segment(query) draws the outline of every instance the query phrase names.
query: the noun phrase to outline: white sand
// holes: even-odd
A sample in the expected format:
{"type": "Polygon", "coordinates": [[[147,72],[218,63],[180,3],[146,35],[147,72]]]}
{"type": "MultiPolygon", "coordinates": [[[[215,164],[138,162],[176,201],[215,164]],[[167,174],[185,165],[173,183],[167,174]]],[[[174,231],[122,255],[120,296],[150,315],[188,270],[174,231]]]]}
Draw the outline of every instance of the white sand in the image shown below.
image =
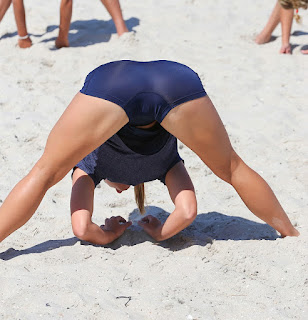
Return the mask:
{"type": "MultiPolygon", "coordinates": [[[[280,29],[275,32],[277,40],[262,46],[255,45],[252,38],[264,25],[275,1],[204,1],[200,0],[136,1],[121,0],[123,13],[128,25],[133,31],[119,39],[106,11],[99,1],[75,0],[70,37],[71,47],[54,51],[54,40],[58,32],[59,1],[26,0],[27,22],[33,45],[30,49],[22,50],[16,47],[17,37],[11,8],[0,25],[0,167],[0,200],[4,200],[10,190],[29,170],[42,153],[48,133],[74,95],[81,87],[87,73],[100,64],[119,59],[151,60],[162,59],[174,60],[188,65],[198,72],[228,131],[233,145],[243,159],[267,180],[302,235],[298,238],[280,239],[272,229],[250,213],[232,188],[214,176],[185,145],[180,151],[196,187],[199,207],[198,217],[190,227],[168,241],[156,244],[135,224],[119,239],[109,246],[103,247],[81,244],[73,235],[70,225],[69,203],[71,183],[69,175],[49,191],[33,218],[24,226],[0,244],[0,319],[117,319],[158,319],[236,320],[241,319],[307,319],[307,260],[308,120],[307,106],[308,96],[308,57],[300,54],[300,48],[308,43],[308,11],[300,11],[304,19],[301,26],[294,24],[291,42],[297,44],[292,55],[279,55],[280,29]]],[[[135,221],[139,219],[131,190],[119,195],[104,185],[96,192],[94,220],[101,225],[106,217],[120,214],[135,221]]],[[[148,212],[164,219],[174,209],[165,188],[159,181],[146,184],[148,212]]]]}

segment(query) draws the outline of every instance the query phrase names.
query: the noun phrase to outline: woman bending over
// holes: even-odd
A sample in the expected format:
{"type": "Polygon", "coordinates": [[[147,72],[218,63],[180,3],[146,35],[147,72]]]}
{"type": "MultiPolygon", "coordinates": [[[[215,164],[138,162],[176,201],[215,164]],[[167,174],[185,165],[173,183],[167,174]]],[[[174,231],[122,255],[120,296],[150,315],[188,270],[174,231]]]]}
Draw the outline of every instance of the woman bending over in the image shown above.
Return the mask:
{"type": "Polygon", "coordinates": [[[214,106],[205,91],[197,74],[187,66],[176,62],[162,60],[146,62],[126,61],[115,61],[98,67],[88,75],[81,90],[73,99],[50,133],[42,156],[27,176],[18,183],[5,200],[0,209],[0,242],[20,227],[32,217],[48,189],[62,179],[71,169],[76,167],[73,178],[72,207],[73,226],[75,234],[96,243],[105,244],[120,236],[130,224],[120,217],[110,219],[102,229],[91,223],[93,193],[94,187],[100,179],[108,179],[119,192],[130,186],[157,179],[165,181],[171,197],[175,204],[175,209],[163,225],[153,217],[144,218],[141,225],[155,240],[167,239],[180,231],[191,223],[196,215],[196,202],[192,183],[177,153],[176,137],[199,156],[202,161],[220,178],[233,186],[247,207],[258,217],[274,228],[283,236],[298,236],[299,232],[293,226],[268,184],[239,157],[232,147],[228,135],[214,106]],[[84,213],[87,218],[80,218],[84,213]]]}

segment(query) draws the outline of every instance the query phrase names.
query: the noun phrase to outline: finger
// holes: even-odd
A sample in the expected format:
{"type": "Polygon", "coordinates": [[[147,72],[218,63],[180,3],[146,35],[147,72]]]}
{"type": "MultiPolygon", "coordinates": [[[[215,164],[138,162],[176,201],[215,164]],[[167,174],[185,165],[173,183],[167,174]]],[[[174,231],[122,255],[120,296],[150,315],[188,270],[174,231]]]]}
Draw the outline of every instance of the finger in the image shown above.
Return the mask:
{"type": "Polygon", "coordinates": [[[124,223],[119,226],[119,229],[122,235],[124,233],[126,229],[132,225],[132,222],[129,221],[129,222],[124,223]]]}
{"type": "Polygon", "coordinates": [[[148,218],[149,222],[150,223],[156,219],[154,216],[150,215],[148,218]]]}
{"type": "Polygon", "coordinates": [[[148,229],[150,226],[149,222],[147,221],[140,221],[142,220],[138,221],[138,225],[140,226],[144,229],[148,229]]]}
{"type": "Polygon", "coordinates": [[[148,234],[151,234],[151,228],[149,224],[147,223],[143,223],[141,222],[137,224],[139,224],[139,225],[143,230],[144,231],[148,234]]]}
{"type": "Polygon", "coordinates": [[[142,218],[140,221],[144,223],[149,223],[150,219],[149,221],[149,216],[145,216],[147,217],[142,218]]]}
{"type": "Polygon", "coordinates": [[[118,216],[116,217],[115,217],[118,222],[126,223],[126,221],[123,217],[119,216],[118,216]]]}
{"type": "Polygon", "coordinates": [[[144,229],[145,229],[145,228],[147,224],[144,222],[140,220],[139,222],[138,220],[138,225],[144,229]]]}
{"type": "Polygon", "coordinates": [[[152,215],[148,215],[147,217],[149,222],[150,223],[158,219],[152,215]]]}
{"type": "Polygon", "coordinates": [[[148,216],[147,219],[147,223],[150,224],[151,224],[157,220],[154,216],[148,216]]]}
{"type": "Polygon", "coordinates": [[[133,222],[129,221],[123,224],[123,225],[125,228],[126,229],[132,225],[132,223],[133,222]]]}

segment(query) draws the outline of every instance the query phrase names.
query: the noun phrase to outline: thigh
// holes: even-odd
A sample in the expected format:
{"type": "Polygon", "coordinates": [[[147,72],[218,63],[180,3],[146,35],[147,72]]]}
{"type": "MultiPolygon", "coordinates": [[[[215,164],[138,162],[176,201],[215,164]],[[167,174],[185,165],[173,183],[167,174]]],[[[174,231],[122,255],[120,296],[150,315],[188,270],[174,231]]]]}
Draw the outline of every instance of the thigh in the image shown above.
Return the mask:
{"type": "Polygon", "coordinates": [[[63,114],[55,125],[50,134],[47,141],[44,153],[38,164],[49,169],[59,177],[54,180],[59,180],[84,157],[103,143],[114,134],[123,126],[128,122],[128,117],[121,107],[111,102],[98,98],[78,93],[74,98],[63,114]]]}
{"type": "Polygon", "coordinates": [[[220,118],[214,106],[208,96],[187,102],[178,106],[170,111],[162,122],[161,125],[167,130],[181,141],[199,156],[204,163],[217,175],[226,181],[230,181],[231,167],[233,160],[238,158],[231,145],[228,135],[220,118]]]}

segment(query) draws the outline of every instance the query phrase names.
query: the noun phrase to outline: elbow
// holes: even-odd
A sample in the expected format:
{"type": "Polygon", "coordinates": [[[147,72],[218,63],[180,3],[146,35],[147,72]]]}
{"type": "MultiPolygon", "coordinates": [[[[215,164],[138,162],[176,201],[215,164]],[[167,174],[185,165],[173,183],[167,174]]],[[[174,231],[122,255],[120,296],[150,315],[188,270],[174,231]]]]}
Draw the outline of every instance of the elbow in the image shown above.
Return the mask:
{"type": "Polygon", "coordinates": [[[192,190],[185,190],[182,192],[176,197],[175,202],[175,210],[179,212],[180,216],[187,222],[184,224],[189,224],[193,222],[197,215],[197,200],[195,194],[192,190]]]}
{"type": "Polygon", "coordinates": [[[191,222],[193,222],[195,219],[197,215],[197,208],[194,209],[196,210],[191,210],[186,212],[186,219],[190,221],[191,222]]]}
{"type": "Polygon", "coordinates": [[[72,225],[73,232],[76,237],[81,240],[87,241],[89,230],[89,228],[87,224],[81,225],[83,224],[72,225]]]}
{"type": "Polygon", "coordinates": [[[185,219],[186,220],[190,223],[194,221],[197,215],[197,205],[196,203],[192,203],[182,208],[182,214],[185,219]]]}

